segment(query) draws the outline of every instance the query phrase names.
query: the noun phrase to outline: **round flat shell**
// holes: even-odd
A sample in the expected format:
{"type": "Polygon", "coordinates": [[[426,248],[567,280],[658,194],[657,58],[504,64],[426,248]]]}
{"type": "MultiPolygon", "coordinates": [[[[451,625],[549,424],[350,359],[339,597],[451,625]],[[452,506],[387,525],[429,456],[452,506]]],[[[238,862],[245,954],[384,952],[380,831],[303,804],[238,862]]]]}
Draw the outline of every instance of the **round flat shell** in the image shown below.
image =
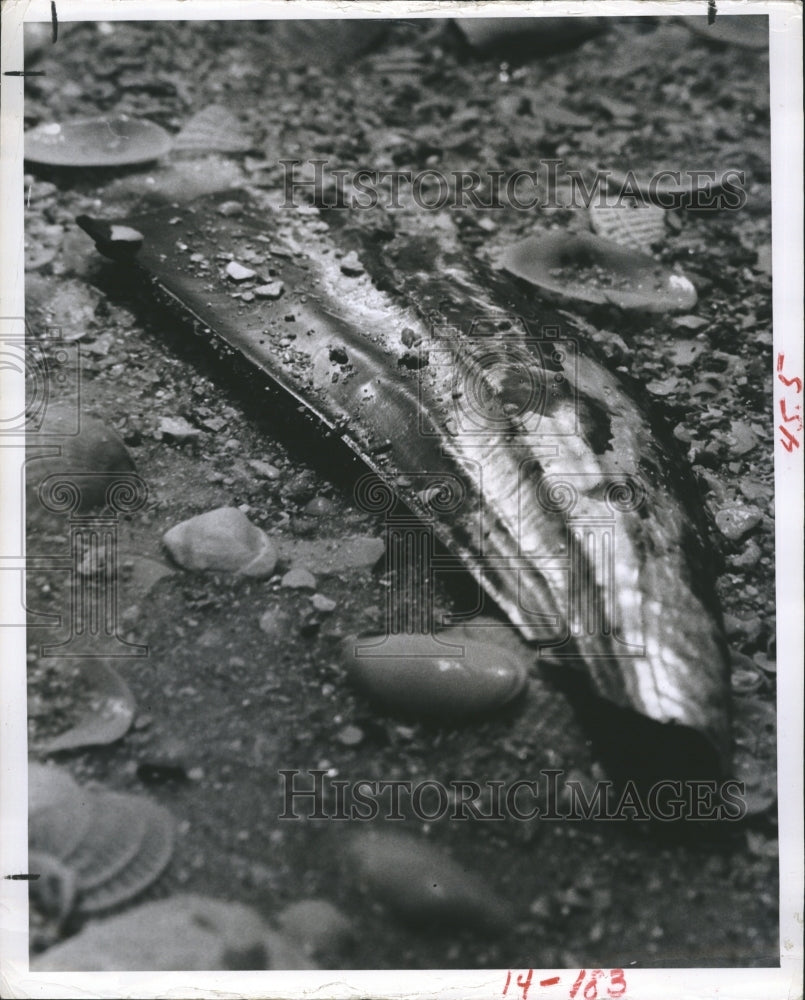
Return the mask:
{"type": "Polygon", "coordinates": [[[572,302],[582,302],[657,313],[690,310],[697,300],[695,288],[687,278],[669,271],[650,257],[585,232],[550,231],[534,235],[508,248],[501,261],[507,272],[548,294],[572,302]]]}
{"type": "Polygon", "coordinates": [[[166,154],[171,146],[171,137],[163,128],[149,121],[118,115],[40,125],[25,134],[25,159],[30,162],[51,166],[81,168],[126,166],[153,161],[166,154]]]}

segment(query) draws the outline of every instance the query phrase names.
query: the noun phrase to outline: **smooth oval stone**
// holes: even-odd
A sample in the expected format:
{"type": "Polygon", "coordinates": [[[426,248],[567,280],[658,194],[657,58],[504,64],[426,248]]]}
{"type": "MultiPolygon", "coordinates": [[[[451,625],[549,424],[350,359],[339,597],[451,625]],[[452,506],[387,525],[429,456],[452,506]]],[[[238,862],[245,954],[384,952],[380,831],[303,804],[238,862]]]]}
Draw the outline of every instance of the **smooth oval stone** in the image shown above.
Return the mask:
{"type": "Polygon", "coordinates": [[[186,893],[151,902],[103,920],[91,921],[77,934],[49,949],[32,962],[32,971],[50,971],[68,969],[79,971],[129,971],[145,969],[160,971],[184,971],[268,969],[310,969],[315,966],[292,943],[269,928],[255,910],[245,905],[186,893]]]}
{"type": "Polygon", "coordinates": [[[202,514],[180,523],[167,531],[162,539],[174,560],[186,569],[230,571],[253,577],[270,577],[276,564],[276,550],[270,539],[237,508],[223,507],[202,514]]]}
{"type": "Polygon", "coordinates": [[[44,509],[33,491],[49,476],[58,474],[74,484],[80,495],[79,513],[105,505],[107,487],[114,482],[114,475],[135,472],[134,463],[118,433],[100,420],[82,413],[66,404],[49,403],[46,408],[41,428],[26,438],[29,458],[26,464],[26,481],[29,491],[29,513],[35,515],[44,509]],[[61,448],[61,454],[38,458],[36,449],[46,447],[53,452],[55,445],[61,448]]]}
{"type": "Polygon", "coordinates": [[[506,905],[489,888],[482,879],[471,873],[442,850],[419,837],[397,831],[369,829],[354,835],[349,845],[349,854],[356,868],[361,887],[406,920],[433,923],[448,921],[452,924],[481,927],[492,930],[504,928],[511,921],[506,905]]]}
{"type": "Polygon", "coordinates": [[[452,720],[494,711],[513,700],[523,689],[527,681],[526,666],[508,650],[467,636],[460,644],[449,645],[445,640],[443,653],[438,650],[434,637],[418,635],[387,636],[374,650],[371,644],[381,641],[383,637],[349,637],[344,644],[347,671],[358,688],[373,700],[395,713],[444,720],[452,720]]]}
{"type": "Polygon", "coordinates": [[[322,957],[343,952],[351,944],[354,935],[351,923],[347,917],[326,900],[317,899],[301,900],[289,906],[278,915],[277,922],[284,933],[301,945],[307,955],[322,957]]]}

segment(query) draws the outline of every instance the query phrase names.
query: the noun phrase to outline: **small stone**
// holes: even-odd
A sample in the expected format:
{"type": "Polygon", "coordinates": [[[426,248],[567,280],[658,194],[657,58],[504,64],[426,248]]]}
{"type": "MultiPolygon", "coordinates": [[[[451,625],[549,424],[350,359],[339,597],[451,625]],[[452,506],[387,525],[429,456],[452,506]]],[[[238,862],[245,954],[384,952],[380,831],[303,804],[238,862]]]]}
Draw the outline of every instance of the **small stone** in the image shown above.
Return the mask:
{"type": "Polygon", "coordinates": [[[262,631],[268,635],[275,636],[282,632],[287,622],[287,616],[278,607],[272,607],[264,612],[259,621],[259,626],[262,631]]]}
{"type": "Polygon", "coordinates": [[[320,516],[333,514],[337,508],[335,503],[329,498],[322,496],[315,496],[304,505],[303,509],[306,514],[313,516],[320,516]]]}
{"type": "Polygon", "coordinates": [[[673,323],[674,327],[695,331],[699,330],[708,325],[709,321],[701,317],[693,315],[684,315],[674,318],[673,323]]]}
{"type": "Polygon", "coordinates": [[[731,426],[727,438],[727,445],[730,456],[736,457],[740,457],[752,451],[758,445],[758,439],[748,424],[742,421],[735,421],[731,426]]]}
{"type": "Polygon", "coordinates": [[[315,577],[310,571],[303,567],[297,567],[290,570],[282,577],[281,584],[282,587],[293,589],[315,589],[316,583],[315,577]]]}
{"type": "Polygon", "coordinates": [[[342,259],[340,267],[343,274],[349,277],[357,277],[364,274],[364,269],[355,251],[352,251],[342,259]]]}
{"type": "Polygon", "coordinates": [[[230,261],[226,268],[226,275],[232,280],[239,283],[251,279],[255,277],[256,272],[234,261],[230,261]]]}
{"type": "Polygon", "coordinates": [[[336,738],[342,745],[349,746],[357,746],[363,741],[364,735],[363,731],[358,726],[348,725],[338,732],[336,738]]]}
{"type": "Polygon", "coordinates": [[[231,571],[254,577],[266,577],[271,575],[276,564],[276,551],[270,539],[237,508],[223,507],[194,517],[171,528],[163,537],[163,541],[176,562],[186,569],[231,571]]]}
{"type": "Polygon", "coordinates": [[[271,481],[275,481],[280,478],[280,473],[278,469],[269,463],[256,459],[248,460],[248,464],[260,478],[266,479],[271,481]]]}
{"type": "Polygon", "coordinates": [[[344,365],[348,364],[349,359],[346,350],[340,346],[332,346],[329,351],[329,358],[334,364],[344,365]]]}
{"type": "Polygon", "coordinates": [[[324,614],[330,614],[336,607],[336,602],[322,594],[316,593],[311,599],[311,603],[316,610],[324,614]]]}
{"type": "Polygon", "coordinates": [[[719,510],[715,516],[716,525],[724,536],[731,541],[738,542],[760,524],[763,515],[759,509],[751,506],[744,507],[736,505],[719,510]]]}
{"type": "Polygon", "coordinates": [[[741,569],[750,568],[757,565],[761,557],[761,550],[754,540],[750,539],[742,553],[732,556],[729,561],[731,566],[741,569]]]}
{"type": "Polygon", "coordinates": [[[328,901],[317,899],[301,900],[289,906],[279,914],[277,921],[283,932],[300,944],[308,955],[320,958],[343,953],[353,940],[353,931],[350,921],[328,901]]]}
{"type": "Polygon", "coordinates": [[[175,441],[181,443],[198,440],[202,433],[199,429],[190,424],[187,420],[182,417],[163,417],[160,422],[160,431],[162,438],[175,441]]]}
{"type": "Polygon", "coordinates": [[[226,426],[226,420],[221,417],[212,417],[201,420],[201,422],[204,427],[214,432],[218,432],[226,426]]]}
{"type": "Polygon", "coordinates": [[[242,214],[243,210],[243,206],[240,202],[232,200],[224,202],[219,206],[217,213],[225,217],[232,217],[242,214]]]}
{"type": "Polygon", "coordinates": [[[254,289],[255,295],[260,298],[272,300],[278,300],[284,291],[284,284],[280,281],[275,281],[259,286],[254,289]]]}
{"type": "Polygon", "coordinates": [[[727,638],[731,640],[742,640],[751,645],[757,642],[763,632],[763,623],[759,617],[743,618],[728,614],[724,614],[724,625],[727,638]]]}
{"type": "Polygon", "coordinates": [[[760,481],[750,479],[746,479],[740,483],[739,488],[742,495],[751,502],[764,501],[772,500],[772,487],[760,481]]]}

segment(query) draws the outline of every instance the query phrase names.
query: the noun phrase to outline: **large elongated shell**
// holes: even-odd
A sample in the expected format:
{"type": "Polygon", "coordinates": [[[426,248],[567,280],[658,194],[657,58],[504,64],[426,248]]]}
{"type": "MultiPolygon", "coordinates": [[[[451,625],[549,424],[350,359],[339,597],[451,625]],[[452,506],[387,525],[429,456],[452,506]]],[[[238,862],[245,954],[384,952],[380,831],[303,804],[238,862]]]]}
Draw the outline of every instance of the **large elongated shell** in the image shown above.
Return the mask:
{"type": "MultiPolygon", "coordinates": [[[[222,195],[184,208],[161,210],[127,221],[146,236],[136,263],[153,293],[187,319],[198,336],[259,371],[268,390],[283,396],[343,447],[359,457],[376,489],[357,486],[356,499],[365,510],[392,512],[401,499],[435,544],[440,542],[542,655],[584,671],[595,694],[630,712],[601,711],[597,717],[611,722],[610,743],[630,734],[643,762],[657,761],[662,777],[725,764],[728,752],[728,661],[694,505],[685,500],[690,487],[630,390],[598,360],[582,331],[531,293],[465,255],[449,219],[407,215],[408,231],[389,236],[390,217],[375,222],[364,213],[331,212],[329,236],[297,214],[279,220],[258,204],[231,220],[216,213],[222,195]],[[208,260],[225,247],[236,258],[258,244],[267,248],[254,270],[273,265],[286,288],[284,299],[233,303],[232,286],[223,276],[211,282],[209,270],[190,268],[177,240],[208,260]],[[337,250],[358,245],[365,274],[344,273],[337,250]],[[645,726],[664,755],[644,753],[649,736],[634,732],[637,712],[664,726],[645,726]],[[219,218],[212,233],[198,228],[199,215],[219,218]]],[[[675,274],[664,307],[689,308],[696,291],[675,274]]],[[[635,253],[587,233],[573,237],[585,247],[606,243],[606,259],[634,261],[635,253]]],[[[530,240],[519,263],[530,265],[538,255],[547,278],[551,267],[538,243],[530,240]]],[[[656,263],[648,257],[636,270],[653,277],[656,263]]]]}
{"type": "Polygon", "coordinates": [[[54,858],[74,875],[78,909],[86,913],[100,912],[135,898],[161,875],[172,857],[174,840],[174,823],[169,811],[141,796],[87,790],[79,786],[64,771],[32,764],[29,769],[30,783],[29,847],[32,853],[54,858]]]}

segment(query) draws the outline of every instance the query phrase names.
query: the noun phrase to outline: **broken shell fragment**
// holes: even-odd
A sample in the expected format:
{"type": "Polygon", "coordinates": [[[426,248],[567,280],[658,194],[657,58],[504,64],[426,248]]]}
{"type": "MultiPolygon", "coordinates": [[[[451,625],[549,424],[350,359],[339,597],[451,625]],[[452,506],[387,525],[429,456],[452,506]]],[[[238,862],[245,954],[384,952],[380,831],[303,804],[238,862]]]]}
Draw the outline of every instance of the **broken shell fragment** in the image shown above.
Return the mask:
{"type": "Polygon", "coordinates": [[[171,137],[164,129],[150,121],[118,115],[43,124],[25,134],[25,160],[49,166],[84,168],[124,166],[150,162],[166,154],[171,147],[171,137]]]}
{"type": "Polygon", "coordinates": [[[163,542],[176,562],[186,569],[230,571],[253,577],[266,577],[271,575],[276,564],[276,550],[270,539],[237,508],[223,507],[205,513],[179,523],[164,534],[163,542]]]}
{"type": "Polygon", "coordinates": [[[433,636],[399,634],[385,637],[348,638],[344,644],[346,669],[353,682],[367,696],[395,714],[441,721],[452,721],[494,711],[509,703],[521,693],[527,682],[526,668],[509,650],[469,637],[459,644],[444,643],[442,651],[433,636]]]}
{"type": "Polygon", "coordinates": [[[650,257],[588,233],[551,231],[532,236],[508,249],[501,260],[505,271],[545,292],[566,300],[656,313],[691,310],[697,300],[696,289],[687,278],[669,271],[650,257]]]}
{"type": "Polygon", "coordinates": [[[506,908],[483,881],[437,847],[418,837],[395,831],[370,829],[354,835],[349,845],[349,856],[357,871],[360,887],[383,903],[405,920],[425,923],[472,926],[493,930],[502,930],[509,921],[506,908]]]}

